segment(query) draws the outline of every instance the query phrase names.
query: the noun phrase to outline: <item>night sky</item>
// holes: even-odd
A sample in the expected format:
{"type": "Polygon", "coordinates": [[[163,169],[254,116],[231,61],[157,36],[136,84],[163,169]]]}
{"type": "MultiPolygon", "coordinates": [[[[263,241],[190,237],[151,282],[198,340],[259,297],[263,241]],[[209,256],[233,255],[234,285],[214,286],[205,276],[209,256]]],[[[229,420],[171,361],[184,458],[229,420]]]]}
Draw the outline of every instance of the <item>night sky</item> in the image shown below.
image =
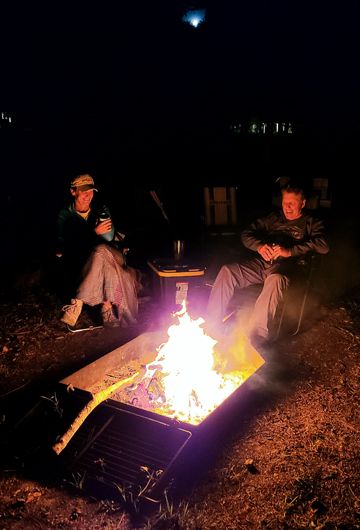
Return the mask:
{"type": "MultiPolygon", "coordinates": [[[[259,197],[258,175],[267,185],[262,198],[268,204],[273,182],[278,176],[295,170],[308,176],[329,176],[341,184],[344,176],[357,174],[360,81],[359,68],[359,39],[360,0],[337,3],[298,0],[210,1],[188,5],[177,0],[77,2],[18,2],[14,0],[0,5],[1,47],[0,111],[9,112],[23,133],[14,135],[1,130],[0,163],[2,186],[0,217],[17,219],[22,232],[27,212],[31,207],[32,233],[42,245],[43,216],[49,220],[68,197],[68,183],[75,174],[90,172],[107,194],[107,201],[127,217],[130,213],[142,226],[151,224],[148,220],[154,213],[154,204],[149,204],[149,189],[156,189],[169,215],[178,220],[185,203],[188,215],[201,215],[203,185],[236,185],[242,188],[239,206],[252,208],[251,196],[259,197]],[[290,121],[307,134],[275,145],[270,138],[260,139],[249,147],[246,138],[235,145],[228,141],[230,124],[249,119],[253,115],[265,121],[290,121]],[[181,20],[187,7],[206,9],[206,20],[195,29],[181,20]]],[[[45,225],[51,237],[56,232],[50,221],[45,225]]],[[[1,237],[11,244],[12,236],[5,231],[1,237]]]]}
{"type": "Polygon", "coordinates": [[[2,7],[1,26],[2,67],[0,105],[28,124],[74,122],[129,126],[141,125],[156,128],[172,126],[220,126],[252,112],[259,112],[271,119],[289,119],[326,128],[330,124],[345,128],[354,127],[358,118],[360,81],[358,71],[360,2],[356,0],[339,3],[311,1],[294,1],[210,2],[206,0],[194,7],[206,8],[206,21],[196,29],[181,21],[186,4],[173,0],[162,1],[100,2],[10,2],[2,7]]]}

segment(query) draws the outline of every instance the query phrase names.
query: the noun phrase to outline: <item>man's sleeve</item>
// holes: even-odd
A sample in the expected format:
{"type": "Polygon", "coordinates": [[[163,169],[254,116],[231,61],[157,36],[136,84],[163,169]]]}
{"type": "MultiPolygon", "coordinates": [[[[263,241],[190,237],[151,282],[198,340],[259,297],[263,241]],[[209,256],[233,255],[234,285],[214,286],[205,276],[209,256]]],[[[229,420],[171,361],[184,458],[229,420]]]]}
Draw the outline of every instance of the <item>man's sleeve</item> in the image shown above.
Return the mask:
{"type": "Polygon", "coordinates": [[[328,253],[329,247],[325,239],[324,234],[324,226],[322,221],[318,220],[311,219],[308,224],[307,228],[307,232],[308,236],[306,240],[294,246],[291,250],[291,256],[300,256],[312,251],[317,253],[324,254],[328,253]]]}
{"type": "Polygon", "coordinates": [[[271,214],[265,218],[259,219],[252,224],[249,229],[243,231],[241,235],[241,240],[245,247],[256,252],[259,246],[266,243],[270,225],[274,222],[277,217],[275,214],[271,214]]]}

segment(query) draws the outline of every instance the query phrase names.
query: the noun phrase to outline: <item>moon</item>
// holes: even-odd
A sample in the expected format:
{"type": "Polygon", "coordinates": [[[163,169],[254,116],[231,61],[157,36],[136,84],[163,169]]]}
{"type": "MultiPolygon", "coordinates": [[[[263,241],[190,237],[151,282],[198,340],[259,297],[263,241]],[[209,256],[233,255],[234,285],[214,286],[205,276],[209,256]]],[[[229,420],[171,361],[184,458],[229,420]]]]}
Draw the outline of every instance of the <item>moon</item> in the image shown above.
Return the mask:
{"type": "Polygon", "coordinates": [[[183,22],[189,23],[191,25],[196,28],[203,22],[205,21],[206,13],[206,9],[198,9],[194,10],[192,9],[186,11],[182,18],[183,22]]]}

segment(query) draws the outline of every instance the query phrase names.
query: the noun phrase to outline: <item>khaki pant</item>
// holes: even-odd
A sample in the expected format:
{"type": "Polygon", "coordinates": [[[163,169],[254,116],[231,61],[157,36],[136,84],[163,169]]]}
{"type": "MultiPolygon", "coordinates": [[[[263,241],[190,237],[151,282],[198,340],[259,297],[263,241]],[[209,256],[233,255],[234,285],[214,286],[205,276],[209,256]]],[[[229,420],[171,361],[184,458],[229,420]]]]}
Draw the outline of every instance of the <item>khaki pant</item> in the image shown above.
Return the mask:
{"type": "Polygon", "coordinates": [[[250,320],[249,329],[249,334],[256,334],[266,338],[268,337],[268,328],[270,321],[274,318],[278,304],[282,297],[285,290],[289,283],[289,279],[283,272],[284,268],[281,263],[277,263],[271,264],[259,258],[240,264],[234,263],[223,266],[217,276],[209,298],[207,309],[207,313],[210,320],[219,322],[226,316],[228,306],[234,294],[235,288],[244,288],[254,284],[263,284],[263,289],[257,300],[250,320]]]}

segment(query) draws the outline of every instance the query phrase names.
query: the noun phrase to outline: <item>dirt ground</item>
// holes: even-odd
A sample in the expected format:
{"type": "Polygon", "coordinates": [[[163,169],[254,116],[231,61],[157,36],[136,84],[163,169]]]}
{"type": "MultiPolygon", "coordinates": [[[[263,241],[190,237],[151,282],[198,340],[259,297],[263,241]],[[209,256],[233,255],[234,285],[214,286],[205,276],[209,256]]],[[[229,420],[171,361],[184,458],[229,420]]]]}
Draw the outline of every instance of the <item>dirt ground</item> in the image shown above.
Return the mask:
{"type": "MultiPolygon", "coordinates": [[[[130,340],[140,333],[164,326],[166,322],[159,315],[152,299],[146,299],[140,304],[138,325],[128,329],[97,329],[80,333],[70,333],[59,320],[62,304],[57,295],[47,289],[35,274],[20,276],[15,284],[3,286],[0,313],[0,432],[3,440],[0,481],[0,530],[41,529],[108,530],[157,529],[197,530],[218,529],[331,529],[352,530],[360,527],[360,403],[358,398],[360,387],[360,301],[358,255],[355,247],[334,232],[333,237],[338,243],[327,266],[328,282],[321,292],[321,304],[314,305],[297,336],[285,334],[274,343],[258,350],[267,362],[250,380],[245,402],[238,404],[238,412],[232,416],[231,425],[222,426],[213,442],[204,466],[190,468],[180,487],[164,491],[162,501],[151,512],[135,503],[123,505],[122,497],[100,500],[88,495],[85,488],[56,479],[38,480],[29,474],[20,454],[14,454],[6,444],[8,432],[41,395],[46,395],[57,381],[130,340]],[[353,249],[345,255],[341,249],[353,249]]],[[[93,315],[83,312],[79,325],[94,325],[93,315]]]]}

